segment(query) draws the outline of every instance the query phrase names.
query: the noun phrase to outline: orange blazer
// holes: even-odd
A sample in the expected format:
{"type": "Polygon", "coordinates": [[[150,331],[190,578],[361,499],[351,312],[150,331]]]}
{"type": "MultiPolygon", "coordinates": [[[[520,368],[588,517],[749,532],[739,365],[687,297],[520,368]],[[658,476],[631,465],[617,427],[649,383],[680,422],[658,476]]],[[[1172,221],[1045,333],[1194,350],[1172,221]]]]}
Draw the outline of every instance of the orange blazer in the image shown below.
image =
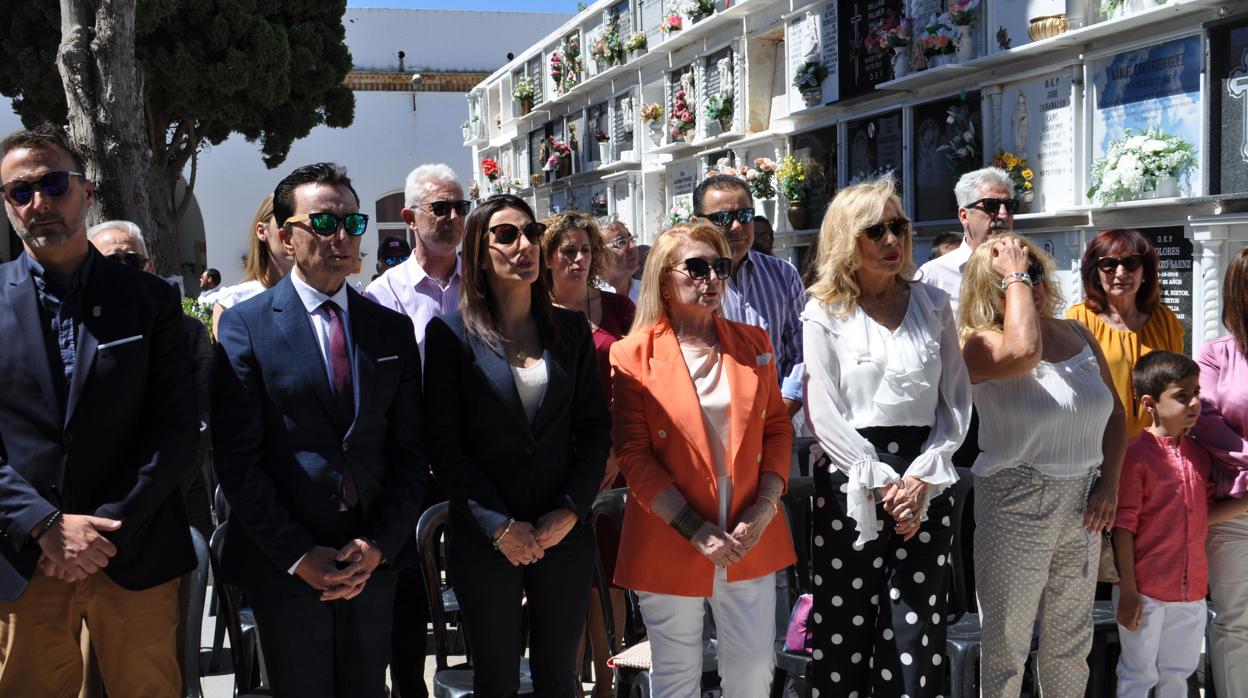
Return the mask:
{"type": "MultiPolygon", "coordinates": [[[[616,584],[634,590],[685,596],[712,596],[715,566],[674,529],[649,509],[656,496],[673,484],[703,517],[714,522],[718,517],[718,485],[701,407],[676,337],[666,319],[647,330],[636,331],[614,344],[611,350],[615,452],[629,489],[615,575],[616,584]]],[[[761,473],[771,471],[787,482],[790,469],[793,432],[780,395],[775,356],[765,330],[716,317],[716,327],[732,394],[728,458],[733,487],[729,526],[756,500],[761,473]]],[[[751,580],[789,566],[796,558],[784,511],[770,523],[757,545],[727,572],[729,581],[751,580]]]]}

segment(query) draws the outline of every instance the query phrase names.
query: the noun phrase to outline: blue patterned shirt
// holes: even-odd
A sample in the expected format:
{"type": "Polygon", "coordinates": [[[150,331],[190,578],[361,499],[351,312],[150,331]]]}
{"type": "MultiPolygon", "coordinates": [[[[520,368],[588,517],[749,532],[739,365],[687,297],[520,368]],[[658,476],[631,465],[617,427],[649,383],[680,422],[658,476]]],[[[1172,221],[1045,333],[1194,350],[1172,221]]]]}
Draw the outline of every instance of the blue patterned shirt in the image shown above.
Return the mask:
{"type": "Polygon", "coordinates": [[[76,367],[78,338],[82,315],[83,281],[89,277],[94,255],[89,253],[85,262],[75,274],[67,288],[48,277],[42,265],[29,255],[24,255],[34,282],[51,373],[63,405],[65,404],[76,367]]]}
{"type": "Polygon", "coordinates": [[[751,250],[727,286],[722,310],[726,319],[760,327],[767,331],[772,344],[783,395],[786,399],[801,400],[803,392],[802,379],[802,326],[800,315],[808,299],[798,271],[789,262],[751,250]]]}

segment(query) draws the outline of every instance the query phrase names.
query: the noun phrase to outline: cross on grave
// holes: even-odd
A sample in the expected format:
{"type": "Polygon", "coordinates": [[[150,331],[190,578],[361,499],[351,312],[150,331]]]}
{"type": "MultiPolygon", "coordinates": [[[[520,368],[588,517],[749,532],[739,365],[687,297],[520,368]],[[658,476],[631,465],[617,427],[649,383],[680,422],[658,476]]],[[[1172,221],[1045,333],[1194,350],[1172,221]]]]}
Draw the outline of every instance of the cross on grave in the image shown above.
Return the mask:
{"type": "Polygon", "coordinates": [[[853,34],[852,46],[853,50],[852,54],[854,65],[854,69],[855,83],[861,76],[861,63],[862,53],[864,49],[860,35],[860,22],[862,18],[859,3],[855,2],[853,5],[853,14],[850,18],[853,34]]]}
{"type": "Polygon", "coordinates": [[[1231,71],[1228,77],[1228,90],[1230,97],[1243,102],[1244,121],[1242,129],[1241,156],[1248,163],[1248,49],[1245,49],[1241,58],[1240,66],[1231,71]]]}

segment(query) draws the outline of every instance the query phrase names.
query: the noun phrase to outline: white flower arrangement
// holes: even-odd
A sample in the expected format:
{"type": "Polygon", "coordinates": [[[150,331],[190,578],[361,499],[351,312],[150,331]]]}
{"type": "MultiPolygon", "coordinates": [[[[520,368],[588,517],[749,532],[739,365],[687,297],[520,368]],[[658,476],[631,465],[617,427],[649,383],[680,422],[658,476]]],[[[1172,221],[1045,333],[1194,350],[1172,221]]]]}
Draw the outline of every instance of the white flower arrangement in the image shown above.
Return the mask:
{"type": "Polygon", "coordinates": [[[691,203],[683,198],[675,200],[670,209],[666,219],[666,227],[670,228],[688,221],[692,218],[693,214],[691,203]]]}
{"type": "Polygon", "coordinates": [[[1126,129],[1124,135],[1111,142],[1104,156],[1095,161],[1092,168],[1092,186],[1087,193],[1088,199],[1097,198],[1102,204],[1135,199],[1144,193],[1155,189],[1159,180],[1168,177],[1181,178],[1190,172],[1197,164],[1194,146],[1183,138],[1166,133],[1155,127],[1142,132],[1126,129]]]}

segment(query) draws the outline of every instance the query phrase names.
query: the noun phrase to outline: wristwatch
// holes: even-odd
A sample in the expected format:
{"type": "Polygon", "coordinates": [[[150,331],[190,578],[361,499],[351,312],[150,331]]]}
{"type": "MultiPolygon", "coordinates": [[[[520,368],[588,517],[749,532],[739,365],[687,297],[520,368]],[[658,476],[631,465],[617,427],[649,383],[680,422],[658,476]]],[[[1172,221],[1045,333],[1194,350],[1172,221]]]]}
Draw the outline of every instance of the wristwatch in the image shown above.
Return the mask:
{"type": "Polygon", "coordinates": [[[1031,287],[1035,286],[1029,274],[1025,272],[1011,272],[1002,277],[1001,284],[1002,291],[1005,291],[1011,283],[1018,281],[1022,282],[1031,287]]]}

